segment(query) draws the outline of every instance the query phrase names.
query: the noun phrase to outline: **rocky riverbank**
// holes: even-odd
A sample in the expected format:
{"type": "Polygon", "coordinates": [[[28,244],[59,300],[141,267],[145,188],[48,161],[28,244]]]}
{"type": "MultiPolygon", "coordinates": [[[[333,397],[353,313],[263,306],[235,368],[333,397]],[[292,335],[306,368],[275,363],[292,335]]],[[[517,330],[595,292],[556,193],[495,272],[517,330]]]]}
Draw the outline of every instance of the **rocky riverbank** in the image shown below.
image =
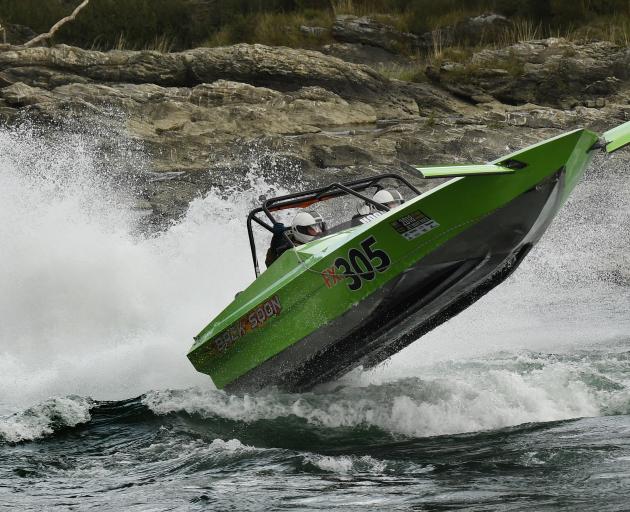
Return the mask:
{"type": "Polygon", "coordinates": [[[100,52],[65,46],[26,48],[8,45],[0,46],[0,120],[11,125],[27,120],[53,128],[78,129],[86,125],[97,126],[105,141],[114,133],[123,133],[138,143],[149,158],[152,178],[143,189],[142,207],[151,210],[153,220],[174,218],[185,210],[190,200],[214,185],[224,185],[245,175],[250,161],[243,156],[248,147],[274,157],[261,163],[261,172],[278,172],[288,180],[324,181],[330,176],[348,176],[384,170],[401,170],[400,160],[411,163],[482,162],[566,129],[586,125],[600,130],[630,118],[630,49],[600,42],[576,44],[556,38],[478,51],[467,65],[446,61],[427,70],[427,82],[413,83],[386,78],[370,67],[313,51],[242,44],[228,47],[204,48],[169,54],[147,51],[122,51],[100,52]]]}

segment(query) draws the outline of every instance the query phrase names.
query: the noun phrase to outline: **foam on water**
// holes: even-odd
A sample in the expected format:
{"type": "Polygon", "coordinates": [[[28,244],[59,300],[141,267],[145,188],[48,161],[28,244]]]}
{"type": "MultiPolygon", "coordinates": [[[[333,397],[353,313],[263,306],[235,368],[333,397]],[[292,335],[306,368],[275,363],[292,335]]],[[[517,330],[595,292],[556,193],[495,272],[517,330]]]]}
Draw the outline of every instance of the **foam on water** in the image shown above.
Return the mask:
{"type": "Polygon", "coordinates": [[[0,419],[0,440],[11,442],[17,442],[33,440],[49,435],[62,428],[71,427],[88,422],[90,418],[90,410],[93,405],[91,400],[80,397],[65,397],[63,398],[52,398],[16,414],[0,419]]]}
{"type": "Polygon", "coordinates": [[[305,462],[312,464],[322,471],[341,474],[356,473],[381,473],[385,471],[386,467],[386,463],[369,456],[355,457],[357,456],[331,456],[309,455],[305,457],[305,462]]]}
{"type": "Polygon", "coordinates": [[[496,429],[524,423],[553,421],[604,414],[630,414],[630,369],[625,365],[602,368],[596,362],[585,359],[566,359],[551,355],[524,355],[468,361],[464,363],[446,362],[426,366],[421,370],[422,378],[414,377],[392,381],[349,386],[328,392],[308,393],[299,395],[276,393],[237,396],[214,390],[197,389],[150,392],[142,401],[157,414],[184,412],[207,418],[221,418],[249,423],[261,420],[295,417],[303,419],[309,424],[330,428],[355,427],[376,427],[392,433],[418,437],[496,429]]]}
{"type": "MultiPolygon", "coordinates": [[[[150,392],[144,400],[157,413],[183,411],[244,421],[293,415],[327,427],[371,425],[399,434],[428,435],[495,428],[522,423],[628,411],[628,381],[618,382],[618,390],[601,389],[582,378],[594,365],[543,358],[540,367],[522,371],[514,366],[520,351],[572,352],[610,342],[627,343],[630,326],[630,252],[630,192],[627,162],[619,158],[595,165],[541,243],[512,278],[475,305],[374,371],[356,372],[342,380],[346,389],[299,396],[276,393],[237,397],[214,391],[207,377],[197,374],[184,356],[194,335],[251,280],[252,272],[244,216],[260,195],[275,189],[252,173],[250,188],[230,194],[213,193],[192,203],[184,220],[152,238],[133,235],[135,218],[125,197],[110,179],[120,161],[96,148],[89,136],[66,135],[62,141],[27,130],[11,131],[0,129],[0,284],[0,410],[24,410],[37,401],[63,408],[62,402],[42,402],[49,396],[77,395],[99,399],[124,399],[152,390],[199,387],[184,391],[150,392]],[[503,360],[496,351],[508,352],[503,360]]],[[[34,427],[18,415],[0,425],[4,438],[18,440],[46,435],[52,414],[41,410],[34,427]]],[[[79,405],[76,423],[86,420],[79,405]]],[[[144,164],[141,157],[130,165],[140,169],[144,164]]],[[[123,140],[114,152],[126,150],[123,140]]]]}

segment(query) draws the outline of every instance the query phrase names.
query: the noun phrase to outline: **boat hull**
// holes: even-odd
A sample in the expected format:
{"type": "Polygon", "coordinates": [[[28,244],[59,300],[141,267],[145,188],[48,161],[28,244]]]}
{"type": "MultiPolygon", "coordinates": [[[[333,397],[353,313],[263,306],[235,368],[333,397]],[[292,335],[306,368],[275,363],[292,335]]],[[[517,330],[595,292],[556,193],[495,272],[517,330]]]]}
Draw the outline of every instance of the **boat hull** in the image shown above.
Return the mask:
{"type": "Polygon", "coordinates": [[[210,374],[218,387],[233,391],[252,391],[272,385],[293,391],[302,391],[336,378],[358,366],[375,366],[478,300],[510,275],[542,235],[579,180],[590,161],[597,136],[585,130],[578,130],[495,161],[499,164],[516,162],[521,168],[510,175],[455,178],[365,225],[286,253],[199,335],[189,357],[198,370],[210,374]],[[365,262],[371,257],[373,264],[362,276],[335,275],[353,256],[365,262]]]}
{"type": "Polygon", "coordinates": [[[375,366],[465,309],[507,278],[518,267],[534,244],[538,241],[560,207],[562,194],[565,189],[566,174],[564,168],[546,182],[532,189],[445,244],[376,292],[371,297],[323,328],[308,336],[229,385],[226,389],[233,391],[250,391],[272,385],[291,391],[303,391],[336,378],[359,366],[366,368],[375,366]]]}

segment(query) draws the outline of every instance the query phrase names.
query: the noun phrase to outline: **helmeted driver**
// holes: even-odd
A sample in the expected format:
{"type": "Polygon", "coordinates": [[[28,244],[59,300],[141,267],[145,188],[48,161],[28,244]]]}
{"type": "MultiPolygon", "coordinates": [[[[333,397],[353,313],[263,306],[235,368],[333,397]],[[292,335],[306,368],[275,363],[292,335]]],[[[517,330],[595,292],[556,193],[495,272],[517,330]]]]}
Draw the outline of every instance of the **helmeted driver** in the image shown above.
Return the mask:
{"type": "Polygon", "coordinates": [[[265,263],[268,268],[273,263],[287,250],[296,245],[301,245],[311,241],[326,231],[326,226],[320,214],[316,212],[313,211],[309,212],[300,212],[296,214],[292,221],[291,229],[287,228],[281,223],[274,224],[273,229],[273,235],[270,246],[267,252],[265,263]]]}
{"type": "Polygon", "coordinates": [[[298,242],[303,243],[307,243],[314,239],[318,235],[322,234],[325,229],[325,225],[321,216],[316,212],[300,212],[294,216],[292,223],[292,237],[298,242]]]}

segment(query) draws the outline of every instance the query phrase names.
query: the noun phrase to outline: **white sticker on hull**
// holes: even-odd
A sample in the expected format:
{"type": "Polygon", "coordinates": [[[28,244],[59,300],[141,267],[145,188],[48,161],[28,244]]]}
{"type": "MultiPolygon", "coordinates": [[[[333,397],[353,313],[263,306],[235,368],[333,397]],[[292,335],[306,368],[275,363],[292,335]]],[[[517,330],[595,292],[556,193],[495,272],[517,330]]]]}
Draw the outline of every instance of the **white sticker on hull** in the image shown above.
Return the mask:
{"type": "Polygon", "coordinates": [[[406,239],[410,241],[421,236],[440,226],[436,221],[427,216],[419,210],[407,215],[391,223],[393,228],[406,239]]]}

